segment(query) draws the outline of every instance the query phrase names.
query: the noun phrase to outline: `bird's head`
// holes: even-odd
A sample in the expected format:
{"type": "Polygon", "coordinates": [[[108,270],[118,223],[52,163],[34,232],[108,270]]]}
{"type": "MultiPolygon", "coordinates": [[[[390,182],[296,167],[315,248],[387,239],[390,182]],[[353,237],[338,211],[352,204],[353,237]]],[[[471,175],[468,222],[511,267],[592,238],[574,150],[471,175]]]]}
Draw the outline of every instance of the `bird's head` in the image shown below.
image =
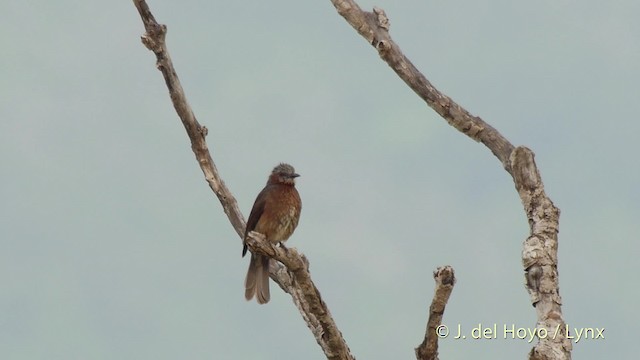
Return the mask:
{"type": "Polygon", "coordinates": [[[290,165],[285,163],[281,163],[274,168],[269,178],[269,183],[278,183],[290,185],[295,185],[295,177],[301,176],[295,172],[294,167],[290,165]]]}

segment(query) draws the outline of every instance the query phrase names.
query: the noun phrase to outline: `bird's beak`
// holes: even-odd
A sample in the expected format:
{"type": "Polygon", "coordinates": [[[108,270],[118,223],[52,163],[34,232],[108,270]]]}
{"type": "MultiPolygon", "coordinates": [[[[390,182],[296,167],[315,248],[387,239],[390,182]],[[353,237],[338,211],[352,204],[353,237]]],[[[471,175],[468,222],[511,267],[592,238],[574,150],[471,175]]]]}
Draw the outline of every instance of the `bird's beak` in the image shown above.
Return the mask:
{"type": "Polygon", "coordinates": [[[301,176],[299,174],[295,173],[294,173],[290,175],[291,178],[295,178],[301,176]]]}

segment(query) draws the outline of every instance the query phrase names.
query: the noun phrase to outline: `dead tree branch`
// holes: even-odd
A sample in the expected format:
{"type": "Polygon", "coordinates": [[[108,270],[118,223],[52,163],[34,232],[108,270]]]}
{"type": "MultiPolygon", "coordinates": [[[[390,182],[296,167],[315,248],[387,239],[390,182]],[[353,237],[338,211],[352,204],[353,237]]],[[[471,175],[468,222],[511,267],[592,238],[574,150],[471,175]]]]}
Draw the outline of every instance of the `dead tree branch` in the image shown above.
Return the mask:
{"type": "Polygon", "coordinates": [[[438,340],[441,329],[438,329],[442,322],[445,308],[455,284],[455,276],[454,269],[449,266],[438,267],[433,274],[436,284],[435,291],[429,311],[429,315],[424,339],[422,343],[415,351],[417,359],[422,360],[438,360],[438,340]]]}
{"type": "MultiPolygon", "coordinates": [[[[156,55],[156,65],[163,75],[174,107],[190,139],[193,152],[209,186],[217,196],[230,222],[242,240],[244,234],[245,222],[236,200],[221,178],[209,151],[205,138],[208,132],[207,128],[199,124],[187,100],[171,60],[165,41],[167,27],[156,22],[145,0],[132,0],[140,15],[146,31],[141,39],[144,45],[156,55]]],[[[279,265],[275,268],[270,269],[271,278],[286,292],[290,294],[294,302],[328,359],[350,360],[354,358],[336,325],[327,307],[310,277],[308,262],[305,257],[293,249],[286,250],[273,247],[256,233],[251,233],[248,241],[249,249],[266,254],[283,263],[286,267],[279,265]]]]}
{"type": "Polygon", "coordinates": [[[557,260],[559,217],[559,210],[545,193],[542,181],[534,160],[534,153],[526,147],[515,147],[495,129],[480,118],[473,115],[435,88],[401,51],[399,47],[391,38],[389,34],[390,23],[384,11],[375,7],[372,12],[365,12],[352,0],[330,0],[340,15],[370,44],[376,49],[379,55],[405,83],[433,109],[451,125],[467,136],[484,144],[499,160],[512,177],[516,188],[520,196],[530,227],[530,236],[525,240],[522,258],[527,281],[527,287],[538,316],[537,327],[557,336],[541,337],[529,354],[529,359],[570,359],[572,346],[565,333],[556,331],[565,328],[565,323],[562,317],[557,260]]]}
{"type": "Polygon", "coordinates": [[[291,295],[303,318],[327,357],[327,359],[354,360],[347,345],[334,321],[328,308],[323,300],[319,291],[313,283],[309,270],[309,262],[305,256],[298,253],[295,248],[289,248],[275,247],[265,239],[263,235],[256,232],[250,232],[247,240],[247,244],[251,250],[271,257],[286,266],[279,265],[276,269],[271,268],[272,279],[274,274],[278,277],[280,281],[276,281],[283,290],[291,295]]]}
{"type": "Polygon", "coordinates": [[[236,200],[221,178],[209,152],[205,139],[208,132],[207,128],[199,124],[190,106],[172,63],[165,41],[167,26],[157,23],[148,6],[144,0],[134,0],[134,4],[138,10],[145,27],[145,33],[141,38],[144,45],[156,55],[156,65],[163,75],[174,107],[190,139],[192,149],[208,184],[220,201],[226,214],[235,230],[241,237],[244,233],[245,221],[236,200]]]}

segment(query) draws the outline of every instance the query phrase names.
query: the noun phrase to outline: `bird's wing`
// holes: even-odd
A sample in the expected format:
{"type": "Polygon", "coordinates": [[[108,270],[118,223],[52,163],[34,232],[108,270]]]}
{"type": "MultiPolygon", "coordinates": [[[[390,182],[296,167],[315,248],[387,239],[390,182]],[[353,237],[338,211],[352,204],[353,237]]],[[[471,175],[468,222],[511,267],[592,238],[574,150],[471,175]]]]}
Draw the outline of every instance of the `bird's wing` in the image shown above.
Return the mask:
{"type": "Polygon", "coordinates": [[[242,256],[244,257],[247,252],[247,246],[244,242],[249,232],[254,230],[262,214],[263,214],[266,202],[267,188],[269,187],[265,187],[258,195],[255,201],[246,224],[245,235],[244,234],[242,256]]]}

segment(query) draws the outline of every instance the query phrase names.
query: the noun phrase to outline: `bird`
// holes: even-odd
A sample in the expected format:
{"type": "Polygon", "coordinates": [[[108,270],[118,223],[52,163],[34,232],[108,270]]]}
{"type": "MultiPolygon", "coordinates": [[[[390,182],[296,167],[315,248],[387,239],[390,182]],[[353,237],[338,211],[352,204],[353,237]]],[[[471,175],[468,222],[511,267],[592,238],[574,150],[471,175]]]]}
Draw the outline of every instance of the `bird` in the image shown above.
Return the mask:
{"type": "MultiPolygon", "coordinates": [[[[265,235],[266,239],[273,244],[282,243],[290,237],[298,225],[302,206],[301,199],[295,187],[295,179],[300,176],[290,164],[281,163],[274,167],[265,186],[258,195],[254,203],[247,222],[244,236],[242,258],[246,255],[248,248],[246,242],[247,236],[251,230],[265,235]]],[[[255,296],[258,304],[265,304],[270,301],[269,280],[269,264],[272,260],[266,256],[252,252],[249,266],[245,280],[245,298],[248,302],[255,296]]]]}

